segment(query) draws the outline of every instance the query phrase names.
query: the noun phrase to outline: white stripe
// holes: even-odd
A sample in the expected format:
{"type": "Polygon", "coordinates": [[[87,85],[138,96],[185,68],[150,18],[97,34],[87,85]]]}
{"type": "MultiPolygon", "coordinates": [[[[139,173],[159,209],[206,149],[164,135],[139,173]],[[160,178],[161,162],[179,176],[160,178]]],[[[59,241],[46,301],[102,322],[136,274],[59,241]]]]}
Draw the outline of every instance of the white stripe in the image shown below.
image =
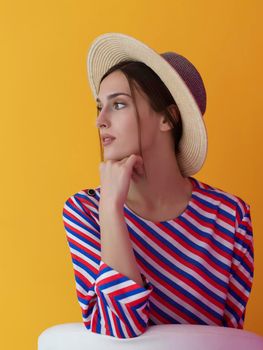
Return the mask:
{"type": "MultiPolygon", "coordinates": [[[[121,302],[115,302],[117,303],[119,307],[123,312],[126,316],[131,327],[136,334],[140,334],[141,333],[134,322],[126,306],[126,305],[121,302]]],[[[107,301],[108,304],[112,310],[115,310],[115,308],[112,303],[110,295],[107,295],[106,293],[105,297],[107,301]]],[[[118,312],[120,312],[119,309],[118,312]]]]}
{"type": "MultiPolygon", "coordinates": [[[[119,298],[122,293],[125,296],[125,294],[123,290],[124,289],[137,283],[131,280],[128,280],[117,284],[116,283],[113,285],[109,287],[102,290],[103,293],[108,294],[110,295],[112,292],[116,293],[114,292],[118,291],[118,296],[119,298]]],[[[148,290],[144,291],[135,293],[137,294],[126,296],[128,297],[123,297],[122,299],[119,299],[120,302],[125,303],[129,303],[135,301],[140,298],[147,297],[151,292],[151,290],[148,290]]],[[[108,276],[104,276],[103,274],[103,279],[104,277],[106,278],[108,276]]]]}
{"type": "Polygon", "coordinates": [[[150,319],[157,325],[162,324],[162,322],[158,319],[152,315],[151,314],[150,319]]]}
{"type": "MultiPolygon", "coordinates": [[[[115,327],[114,320],[113,322],[112,312],[109,308],[109,307],[106,306],[107,313],[109,317],[110,321],[111,322],[109,322],[112,329],[112,331],[114,336],[117,337],[117,333],[115,327]]],[[[110,329],[109,325],[108,328],[110,329]]]]}
{"type": "MultiPolygon", "coordinates": [[[[113,285],[103,289],[102,290],[103,293],[109,294],[113,292],[119,291],[118,297],[119,296],[124,292],[121,290],[138,283],[129,278],[128,280],[118,283],[115,281],[111,282],[114,283],[113,285]]],[[[146,296],[151,293],[151,290],[143,290],[142,292],[138,292],[134,295],[131,295],[125,298],[121,299],[124,302],[130,302],[140,298],[142,298],[146,296]]],[[[104,280],[104,279],[109,278],[111,277],[119,274],[119,272],[118,272],[112,268],[111,269],[111,270],[101,273],[99,277],[96,279],[97,283],[102,281],[102,285],[104,280]]]]}
{"type": "MultiPolygon", "coordinates": [[[[219,314],[223,311],[215,305],[188,285],[182,281],[177,279],[175,281],[175,277],[172,274],[165,270],[160,266],[156,266],[156,264],[148,255],[148,259],[153,267],[158,268],[160,272],[161,273],[181,287],[188,291],[188,292],[207,305],[213,310],[219,314]]],[[[170,297],[170,299],[174,300],[175,296],[168,289],[163,286],[163,284],[158,282],[155,278],[156,277],[152,275],[151,280],[154,280],[154,285],[158,288],[163,291],[164,294],[170,297]]],[[[186,305],[188,309],[193,311],[192,312],[195,314],[199,314],[199,311],[184,301],[180,299],[180,303],[186,305]]],[[[206,322],[207,322],[208,319],[204,315],[203,317],[204,317],[206,322]]],[[[143,252],[138,247],[138,251],[143,252]]],[[[178,295],[176,298],[179,300],[179,299],[178,295]]],[[[210,319],[208,322],[211,323],[210,319]]]]}
{"type": "Polygon", "coordinates": [[[237,289],[244,295],[247,297],[248,297],[250,292],[245,289],[236,279],[232,278],[232,280],[231,280],[233,284],[236,288],[237,289]]]}
{"type": "MultiPolygon", "coordinates": [[[[89,295],[91,296],[91,298],[88,302],[87,299],[85,304],[80,301],[80,299],[78,299],[78,301],[80,305],[81,308],[86,311],[87,310],[90,308],[90,303],[94,301],[97,297],[94,291],[89,291],[86,295],[86,296],[89,295]]],[[[79,284],[77,283],[76,283],[78,291],[79,290],[78,288],[79,284]]]]}
{"type": "Polygon", "coordinates": [[[219,189],[212,186],[212,189],[208,189],[208,194],[205,194],[205,195],[198,192],[197,195],[198,196],[201,198],[202,198],[208,202],[213,203],[211,204],[217,205],[219,202],[222,203],[228,212],[232,211],[234,216],[235,216],[235,210],[231,209],[230,204],[228,205],[230,206],[226,206],[221,202],[221,198],[215,199],[210,198],[209,196],[213,194],[214,194],[215,198],[217,194],[222,195],[225,197],[238,204],[241,205],[240,201],[239,201],[238,197],[230,193],[219,189]]]}
{"type": "MultiPolygon", "coordinates": [[[[195,203],[194,202],[191,206],[202,216],[206,217],[210,219],[215,220],[215,218],[217,223],[218,223],[227,230],[232,231],[233,231],[233,226],[229,224],[221,219],[217,218],[216,214],[218,213],[216,212],[211,213],[207,211],[206,211],[201,208],[195,203]]],[[[231,209],[222,203],[220,203],[220,208],[228,213],[233,216],[235,216],[235,211],[231,209]]],[[[200,225],[199,222],[198,225],[200,225]]]]}
{"type": "Polygon", "coordinates": [[[144,309],[148,306],[146,305],[149,304],[149,298],[148,300],[147,298],[146,303],[144,303],[141,307],[137,308],[136,309],[136,310],[138,313],[141,319],[147,324],[149,318],[146,313],[142,310],[146,310],[144,309]]]}
{"type": "Polygon", "coordinates": [[[123,321],[117,316],[118,320],[119,319],[122,331],[123,331],[125,337],[128,338],[129,338],[129,334],[128,333],[125,325],[123,321]]]}
{"type": "Polygon", "coordinates": [[[248,252],[248,248],[241,245],[240,243],[236,242],[235,246],[237,249],[237,250],[241,255],[245,254],[247,255],[251,253],[248,252]]]}
{"type": "MultiPolygon", "coordinates": [[[[171,309],[172,308],[167,308],[166,306],[162,304],[154,297],[151,300],[151,302],[157,306],[158,308],[164,312],[169,316],[174,319],[178,322],[184,324],[182,323],[187,323],[186,319],[183,318],[176,313],[172,312],[171,309]]],[[[162,322],[160,321],[159,321],[160,323],[162,322]]]]}
{"type": "MultiPolygon", "coordinates": [[[[115,270],[111,268],[109,271],[104,271],[106,272],[100,273],[100,274],[97,278],[97,283],[104,280],[106,278],[114,276],[118,274],[116,270],[115,272],[115,270]]],[[[100,268],[102,264],[102,261],[100,261],[100,268]]]]}
{"type": "MultiPolygon", "coordinates": [[[[230,243],[226,240],[225,240],[213,230],[213,228],[208,227],[204,226],[191,216],[186,214],[186,219],[190,222],[196,227],[200,229],[200,230],[213,236],[215,239],[217,241],[228,248],[232,250],[233,248],[233,244],[230,243]]],[[[217,225],[225,228],[233,234],[234,234],[234,228],[227,224],[223,221],[219,219],[216,219],[217,225]],[[220,224],[221,222],[221,226],[220,224]]],[[[223,232],[220,233],[224,234],[223,232]]],[[[190,234],[189,237],[191,238],[190,234]]]]}
{"type": "MultiPolygon", "coordinates": [[[[85,248],[89,251],[94,253],[94,254],[98,255],[98,260],[100,256],[100,251],[89,244],[80,239],[74,235],[68,232],[67,231],[67,236],[80,245],[85,248]]],[[[72,249],[71,246],[70,249],[72,249]]]]}
{"type": "MultiPolygon", "coordinates": [[[[230,266],[230,260],[226,258],[218,253],[208,245],[208,243],[203,241],[203,238],[199,240],[191,234],[179,224],[175,222],[171,224],[172,226],[177,228],[177,230],[189,239],[192,243],[196,245],[204,248],[209,252],[216,258],[221,261],[228,266],[230,266]]],[[[230,244],[224,244],[228,242],[222,240],[211,228],[209,228],[202,226],[190,216],[187,216],[187,220],[192,223],[195,227],[199,227],[202,231],[207,233],[213,236],[213,237],[216,241],[221,240],[222,245],[229,245],[230,247],[230,244]]],[[[222,279],[223,281],[227,278],[224,276],[219,272],[213,268],[215,272],[213,273],[218,276],[218,278],[222,279]],[[223,278],[221,277],[219,276],[223,276],[223,278]]],[[[170,237],[171,242],[175,242],[177,244],[176,240],[172,240],[170,237]]],[[[231,245],[231,250],[233,249],[233,245],[231,245]]],[[[167,236],[164,237],[167,238],[167,236]]]]}
{"type": "MultiPolygon", "coordinates": [[[[121,299],[118,300],[122,303],[129,303],[134,301],[138,299],[145,298],[149,295],[151,294],[151,290],[145,290],[147,291],[137,292],[136,294],[125,297],[124,297],[121,299]]],[[[121,292],[122,287],[126,288],[124,287],[127,287],[122,285],[124,284],[122,283],[120,284],[118,284],[119,290],[120,288],[120,294],[124,294],[121,292]]]]}
{"type": "Polygon", "coordinates": [[[92,284],[94,282],[94,278],[85,270],[81,267],[77,265],[74,263],[73,262],[73,267],[75,271],[77,271],[86,279],[92,284]]]}
{"type": "Polygon", "coordinates": [[[225,314],[227,317],[231,322],[234,326],[236,329],[237,327],[237,321],[233,315],[226,309],[225,310],[225,314]]]}
{"type": "MultiPolygon", "coordinates": [[[[102,301],[100,297],[97,297],[97,303],[98,313],[100,314],[101,318],[100,324],[101,326],[101,332],[102,334],[106,334],[105,323],[104,315],[103,312],[102,301]]],[[[106,311],[107,313],[107,310],[106,311]]]]}
{"type": "Polygon", "coordinates": [[[229,293],[227,297],[239,310],[243,311],[241,312],[243,313],[244,308],[242,304],[237,301],[239,300],[237,300],[230,294],[229,293]]]}
{"type": "MultiPolygon", "coordinates": [[[[74,218],[76,218],[86,226],[99,235],[98,231],[96,231],[94,227],[86,220],[81,216],[74,210],[69,207],[68,207],[65,203],[64,208],[66,208],[69,213],[71,213],[74,218]]],[[[64,215],[62,219],[73,227],[77,228],[79,231],[84,233],[88,232],[86,228],[81,227],[73,222],[64,215]]],[[[83,212],[83,208],[81,208],[75,200],[74,201],[81,212],[87,216],[87,215],[88,214],[83,212]]],[[[96,237],[94,233],[93,232],[92,238],[98,242],[100,241],[99,237],[96,237]]]]}
{"type": "MultiPolygon", "coordinates": [[[[226,294],[222,292],[216,288],[202,277],[198,273],[184,265],[175,259],[170,255],[167,256],[167,253],[161,249],[161,247],[157,245],[152,241],[148,238],[144,236],[143,238],[145,241],[146,239],[148,244],[156,250],[162,255],[166,257],[170,261],[173,266],[176,266],[185,272],[186,272],[197,279],[198,280],[205,286],[215,294],[219,296],[224,299],[226,294]]],[[[134,241],[132,241],[133,248],[137,251],[141,253],[139,254],[144,257],[146,261],[151,260],[151,265],[155,267],[155,269],[159,270],[160,266],[155,263],[149,256],[146,251],[141,251],[141,249],[136,245],[134,241]]],[[[143,231],[142,233],[132,222],[130,224],[133,228],[139,235],[143,235],[143,231]]],[[[178,244],[178,249],[185,251],[189,256],[189,252],[187,251],[182,247],[178,244]]],[[[175,277],[171,275],[172,277],[171,279],[177,283],[182,281],[175,280],[175,277]]],[[[224,276],[224,280],[228,282],[228,279],[224,276]]],[[[189,288],[188,284],[186,289],[190,289],[189,288]]],[[[167,275],[167,273],[165,270],[165,275],[167,275]]],[[[206,261],[205,264],[207,265],[206,261]]],[[[195,293],[197,293],[196,290],[195,293]]]]}
{"type": "MultiPolygon", "coordinates": [[[[90,265],[94,267],[95,270],[98,270],[99,269],[99,265],[100,264],[96,263],[85,255],[83,254],[79,251],[70,246],[70,252],[77,256],[81,258],[85,261],[90,265]]],[[[97,258],[99,259],[100,257],[98,256],[97,258]]],[[[93,252],[93,249],[89,249],[92,250],[93,252]]],[[[91,246],[90,248],[92,248],[91,246]]],[[[95,254],[95,251],[94,252],[95,254]]]]}
{"type": "Polygon", "coordinates": [[[237,269],[248,279],[252,278],[251,277],[250,273],[248,272],[238,260],[234,259],[233,260],[233,264],[234,264],[236,269],[237,269]]]}
{"type": "MultiPolygon", "coordinates": [[[[211,204],[211,205],[216,207],[216,206],[220,205],[221,202],[219,198],[217,199],[211,198],[209,195],[205,194],[201,193],[203,192],[197,192],[195,193],[196,197],[197,197],[211,204]]],[[[213,210],[212,208],[209,210],[213,210]]],[[[205,205],[204,203],[203,205],[205,205]]]]}

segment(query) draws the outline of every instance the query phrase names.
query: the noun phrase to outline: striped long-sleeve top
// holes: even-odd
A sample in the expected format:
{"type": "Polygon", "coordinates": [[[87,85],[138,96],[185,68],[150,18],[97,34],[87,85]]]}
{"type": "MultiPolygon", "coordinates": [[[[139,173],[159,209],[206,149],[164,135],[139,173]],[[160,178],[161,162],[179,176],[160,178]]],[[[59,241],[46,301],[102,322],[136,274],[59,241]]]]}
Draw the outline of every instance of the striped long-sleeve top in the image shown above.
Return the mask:
{"type": "Polygon", "coordinates": [[[72,260],[78,301],[81,307],[83,323],[87,329],[93,332],[120,338],[127,338],[139,336],[146,330],[148,325],[167,324],[186,324],[215,325],[243,329],[246,307],[251,290],[254,270],[253,238],[250,213],[250,206],[237,196],[206,184],[193,177],[189,177],[193,185],[192,195],[185,210],[178,216],[172,220],[157,222],[147,220],[139,216],[124,203],[123,212],[136,260],[144,283],[143,287],[101,260],[100,230],[99,215],[100,186],[92,190],[81,190],[67,199],[63,208],[63,221],[72,260]]]}

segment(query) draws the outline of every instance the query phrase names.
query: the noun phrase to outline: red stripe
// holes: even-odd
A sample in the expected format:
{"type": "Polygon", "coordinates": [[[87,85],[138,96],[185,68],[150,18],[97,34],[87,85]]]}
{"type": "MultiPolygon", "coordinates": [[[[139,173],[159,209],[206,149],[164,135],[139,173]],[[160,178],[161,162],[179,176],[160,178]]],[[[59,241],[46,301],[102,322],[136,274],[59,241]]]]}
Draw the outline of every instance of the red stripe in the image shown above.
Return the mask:
{"type": "MultiPolygon", "coordinates": [[[[100,255],[95,253],[91,250],[80,244],[76,241],[68,236],[67,237],[68,242],[72,243],[76,246],[82,250],[86,252],[95,259],[99,261],[100,259],[100,255]]],[[[70,250],[71,252],[71,248],[70,246],[70,250]]],[[[91,269],[93,268],[91,265],[91,269]]],[[[100,252],[100,247],[99,250],[100,252]]],[[[73,254],[72,252],[71,254],[73,254]]],[[[81,255],[81,252],[80,253],[81,255]]]]}
{"type": "MultiPolygon", "coordinates": [[[[166,252],[169,256],[173,255],[174,258],[185,266],[189,268],[194,271],[206,281],[210,282],[215,288],[224,293],[226,292],[226,289],[222,286],[218,284],[208,276],[204,274],[204,272],[196,266],[185,260],[179,256],[175,255],[175,253],[171,251],[172,252],[167,253],[169,251],[168,247],[154,237],[150,236],[151,240],[163,248],[166,252]]],[[[149,251],[147,255],[159,265],[163,267],[166,271],[167,270],[174,276],[180,280],[182,279],[183,281],[201,294],[206,298],[208,298],[212,302],[220,306],[222,305],[211,296],[196,285],[196,284],[186,277],[178,273],[167,265],[165,265],[163,261],[159,259],[149,251]]],[[[139,240],[137,240],[133,235],[133,241],[139,246],[142,251],[146,250],[145,249],[139,240]]],[[[149,232],[145,231],[143,227],[140,229],[145,232],[145,236],[149,236],[149,232]]]]}
{"type": "MultiPolygon", "coordinates": [[[[87,241],[87,237],[89,237],[90,240],[94,242],[94,243],[97,247],[101,247],[100,246],[97,242],[98,241],[93,241],[93,239],[85,233],[72,226],[68,223],[66,222],[66,218],[63,217],[63,221],[65,228],[68,228],[82,237],[87,241]]],[[[70,213],[66,214],[72,218],[72,220],[79,222],[80,226],[81,225],[86,227],[84,229],[88,231],[89,233],[93,235],[93,234],[99,238],[99,236],[98,232],[94,230],[90,227],[85,224],[79,220],[70,213]]],[[[82,227],[81,227],[82,229],[84,228],[82,227]]],[[[77,225],[76,222],[75,224],[77,225]]],[[[73,225],[73,222],[72,223],[73,225]]]]}

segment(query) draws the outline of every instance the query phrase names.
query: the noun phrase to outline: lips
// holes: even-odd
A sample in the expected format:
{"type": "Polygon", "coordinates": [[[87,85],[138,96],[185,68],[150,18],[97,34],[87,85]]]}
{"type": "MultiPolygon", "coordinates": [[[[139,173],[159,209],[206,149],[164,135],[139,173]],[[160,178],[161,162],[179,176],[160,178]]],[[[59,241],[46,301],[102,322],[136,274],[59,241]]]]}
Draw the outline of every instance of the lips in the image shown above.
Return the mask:
{"type": "Polygon", "coordinates": [[[103,145],[105,146],[110,144],[116,139],[112,137],[107,137],[103,139],[103,145]]]}
{"type": "Polygon", "coordinates": [[[113,135],[107,133],[103,133],[102,135],[101,133],[101,137],[103,145],[107,145],[111,143],[115,138],[113,135]]]}

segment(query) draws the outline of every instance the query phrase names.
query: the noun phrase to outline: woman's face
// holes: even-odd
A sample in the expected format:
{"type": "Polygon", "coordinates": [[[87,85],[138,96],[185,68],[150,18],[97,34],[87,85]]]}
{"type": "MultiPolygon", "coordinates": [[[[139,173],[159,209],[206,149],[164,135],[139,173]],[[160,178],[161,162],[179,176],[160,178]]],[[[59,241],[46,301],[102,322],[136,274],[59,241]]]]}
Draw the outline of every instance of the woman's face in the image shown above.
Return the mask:
{"type": "MultiPolygon", "coordinates": [[[[131,92],[129,86],[126,76],[119,70],[111,73],[102,81],[99,90],[97,104],[99,111],[96,124],[100,131],[100,135],[107,133],[115,137],[114,141],[107,145],[103,146],[104,152],[104,160],[111,159],[116,160],[120,160],[132,154],[140,154],[139,147],[139,141],[135,106],[131,96],[131,92]]],[[[159,129],[159,120],[158,115],[151,107],[146,96],[141,89],[134,89],[135,96],[138,112],[140,117],[142,145],[142,152],[150,152],[157,140],[159,129]]]]}

